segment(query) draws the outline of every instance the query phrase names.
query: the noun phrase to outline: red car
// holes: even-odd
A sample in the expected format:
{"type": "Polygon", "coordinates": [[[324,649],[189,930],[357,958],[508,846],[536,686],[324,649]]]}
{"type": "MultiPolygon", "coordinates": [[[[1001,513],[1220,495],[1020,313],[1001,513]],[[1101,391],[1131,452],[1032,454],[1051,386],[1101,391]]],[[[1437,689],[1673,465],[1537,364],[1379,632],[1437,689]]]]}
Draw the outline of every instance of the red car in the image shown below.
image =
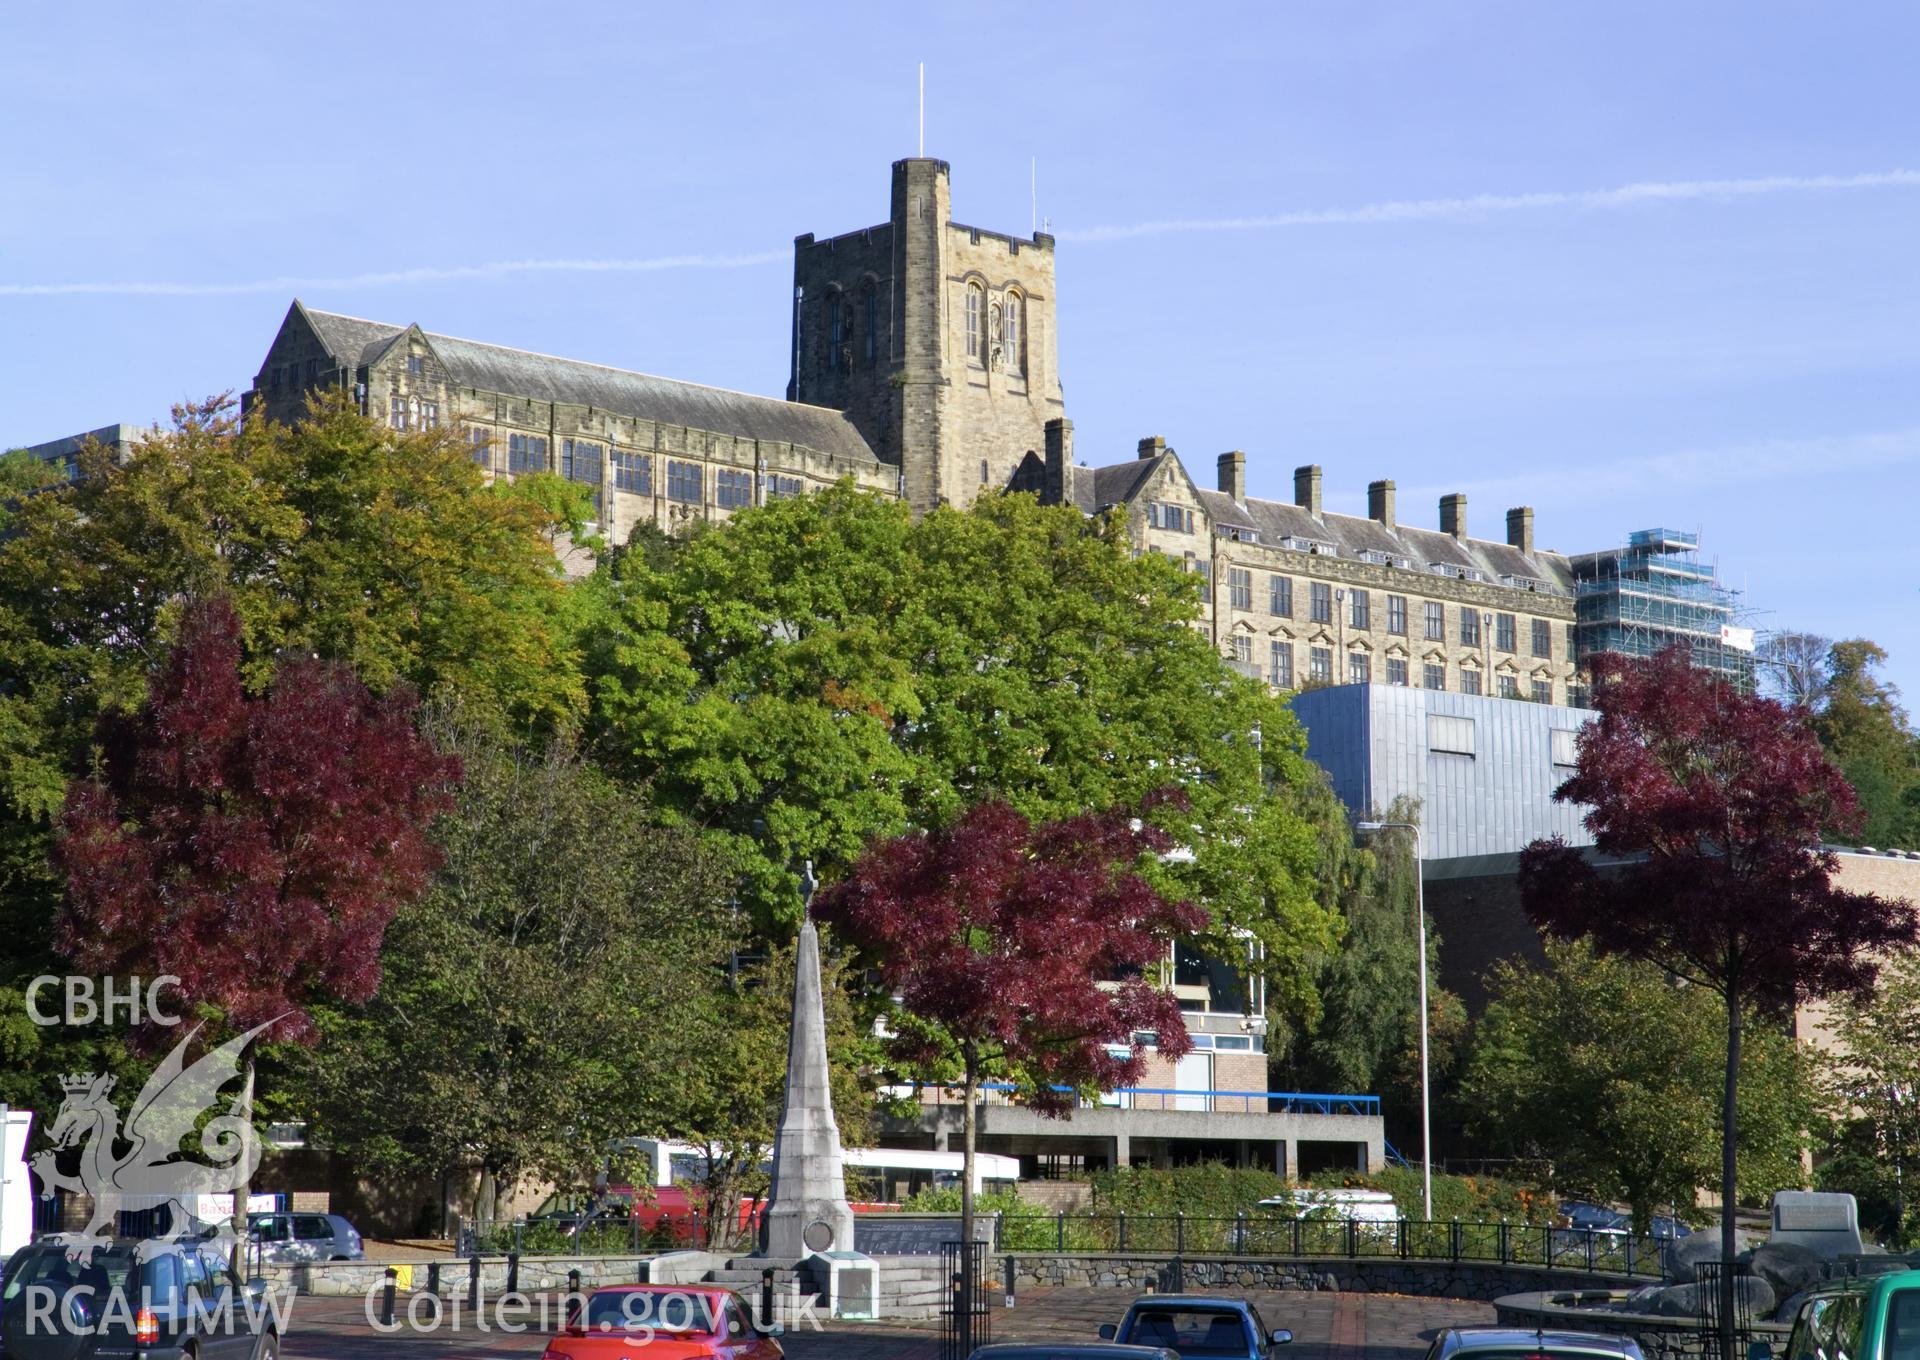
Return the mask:
{"type": "Polygon", "coordinates": [[[755,1330],[751,1312],[733,1291],[708,1285],[637,1285],[598,1288],[588,1295],[582,1314],[547,1344],[541,1360],[749,1360],[780,1360],[784,1353],[776,1340],[755,1330]]]}

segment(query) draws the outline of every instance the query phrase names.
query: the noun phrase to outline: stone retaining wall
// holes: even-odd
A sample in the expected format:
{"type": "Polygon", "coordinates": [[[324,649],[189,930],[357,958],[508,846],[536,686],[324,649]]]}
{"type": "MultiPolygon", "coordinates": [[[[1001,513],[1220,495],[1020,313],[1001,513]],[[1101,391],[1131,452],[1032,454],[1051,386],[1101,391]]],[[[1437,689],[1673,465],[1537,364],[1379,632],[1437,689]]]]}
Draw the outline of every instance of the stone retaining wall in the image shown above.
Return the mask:
{"type": "MultiPolygon", "coordinates": [[[[1180,1262],[1181,1282],[1187,1291],[1218,1288],[1299,1291],[1381,1292],[1427,1297],[1489,1301],[1527,1290],[1608,1290],[1645,1282],[1614,1275],[1468,1262],[1402,1260],[1395,1258],[1267,1258],[1191,1255],[1180,1262]]],[[[1171,1287],[1169,1255],[1105,1254],[1066,1255],[1014,1253],[995,1262],[1002,1270],[1007,1259],[1013,1260],[1016,1289],[1040,1286],[1108,1287],[1136,1291],[1171,1287]]]]}
{"type": "MultiPolygon", "coordinates": [[[[467,1259],[448,1257],[438,1262],[341,1261],[267,1265],[262,1273],[277,1287],[291,1287],[304,1294],[327,1296],[364,1296],[383,1287],[389,1265],[401,1271],[399,1294],[402,1298],[434,1289],[432,1266],[438,1264],[437,1292],[443,1296],[462,1294],[468,1289],[470,1265],[467,1259]]],[[[541,1291],[563,1292],[567,1288],[569,1271],[578,1269],[583,1287],[637,1282],[645,1278],[642,1268],[652,1257],[586,1255],[520,1258],[516,1289],[523,1294],[541,1291]]],[[[481,1288],[489,1299],[509,1291],[509,1263],[505,1257],[487,1257],[481,1261],[481,1288]]]]}

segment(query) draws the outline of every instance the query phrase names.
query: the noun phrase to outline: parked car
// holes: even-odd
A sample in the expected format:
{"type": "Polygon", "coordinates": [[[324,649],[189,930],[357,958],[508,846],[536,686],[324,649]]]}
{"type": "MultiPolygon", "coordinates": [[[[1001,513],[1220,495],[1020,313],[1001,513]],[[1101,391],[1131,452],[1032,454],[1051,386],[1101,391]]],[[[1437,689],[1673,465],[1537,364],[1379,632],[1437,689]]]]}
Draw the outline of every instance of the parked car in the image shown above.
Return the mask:
{"type": "Polygon", "coordinates": [[[1799,1309],[1787,1344],[1785,1360],[1820,1360],[1841,1354],[1859,1360],[1916,1360],[1920,1355],[1920,1271],[1904,1270],[1838,1281],[1815,1287],[1799,1309]]]}
{"type": "Polygon", "coordinates": [[[583,1309],[546,1347],[541,1360],[745,1360],[780,1360],[784,1353],[777,1341],[755,1329],[751,1312],[733,1291],[709,1285],[629,1285],[598,1288],[588,1295],[583,1309]]]}
{"type": "Polygon", "coordinates": [[[364,1259],[362,1237],[347,1219],[337,1214],[285,1213],[250,1213],[247,1218],[249,1238],[260,1245],[262,1261],[274,1264],[364,1259]]]}
{"type": "Polygon", "coordinates": [[[1252,1304],[1242,1299],[1194,1295],[1150,1295],[1135,1300],[1118,1327],[1108,1323],[1099,1329],[1100,1339],[1129,1345],[1173,1350],[1184,1360],[1271,1360],[1279,1348],[1291,1342],[1292,1332],[1282,1329],[1269,1331],[1252,1304]]]}
{"type": "Polygon", "coordinates": [[[975,1350],[968,1360],[1182,1360],[1178,1353],[1164,1348],[1114,1344],[1076,1343],[1011,1343],[986,1346],[975,1350]]]}
{"type": "Polygon", "coordinates": [[[1637,1341],[1624,1336],[1566,1331],[1545,1331],[1490,1327],[1443,1330],[1435,1339],[1424,1360],[1645,1360],[1637,1341]]]}
{"type": "Polygon", "coordinates": [[[182,1240],[156,1248],[154,1240],[118,1237],[95,1249],[85,1265],[67,1258],[67,1242],[49,1236],[17,1251],[7,1264],[5,1289],[0,1294],[0,1353],[12,1360],[67,1360],[82,1353],[94,1360],[276,1360],[281,1340],[264,1279],[241,1281],[230,1271],[227,1254],[212,1242],[182,1240]]]}

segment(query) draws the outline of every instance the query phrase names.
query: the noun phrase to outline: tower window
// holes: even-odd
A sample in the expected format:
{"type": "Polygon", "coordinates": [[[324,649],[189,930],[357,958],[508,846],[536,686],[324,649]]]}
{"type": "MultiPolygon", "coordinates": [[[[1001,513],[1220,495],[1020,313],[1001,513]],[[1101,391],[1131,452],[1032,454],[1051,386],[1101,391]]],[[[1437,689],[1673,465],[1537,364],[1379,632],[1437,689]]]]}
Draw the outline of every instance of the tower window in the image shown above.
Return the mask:
{"type": "Polygon", "coordinates": [[[840,371],[844,321],[841,298],[837,294],[830,297],[828,301],[829,321],[829,342],[827,360],[828,370],[836,372],[840,371]]]}
{"type": "Polygon", "coordinates": [[[988,484],[989,478],[989,466],[988,461],[983,459],[980,463],[980,484],[984,486],[988,484]]]}
{"type": "Polygon", "coordinates": [[[983,289],[977,284],[969,284],[966,295],[965,314],[967,356],[970,361],[978,363],[982,360],[982,311],[984,300],[983,289]]]}
{"type": "Polygon", "coordinates": [[[875,291],[869,287],[864,298],[864,359],[867,364],[872,364],[877,358],[877,300],[875,291]]]}
{"type": "Polygon", "coordinates": [[[1021,332],[1021,298],[1017,292],[1009,292],[1005,302],[1004,321],[1005,339],[1003,363],[1007,371],[1016,375],[1024,372],[1021,332]]]}

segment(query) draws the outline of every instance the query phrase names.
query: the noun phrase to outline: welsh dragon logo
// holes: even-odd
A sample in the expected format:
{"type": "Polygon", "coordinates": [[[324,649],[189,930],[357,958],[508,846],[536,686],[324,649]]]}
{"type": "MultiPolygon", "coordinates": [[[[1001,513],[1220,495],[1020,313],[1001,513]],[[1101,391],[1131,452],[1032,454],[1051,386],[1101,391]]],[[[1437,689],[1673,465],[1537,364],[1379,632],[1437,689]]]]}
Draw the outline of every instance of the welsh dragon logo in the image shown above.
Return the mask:
{"type": "MultiPolygon", "coordinates": [[[[159,1201],[168,1211],[168,1232],[143,1242],[138,1250],[144,1260],[176,1240],[192,1221],[188,1197],[237,1190],[249,1182],[261,1156],[251,1121],[252,1086],[250,1076],[225,1110],[201,1121],[220,1106],[222,1089],[241,1076],[241,1056],[247,1044],[276,1022],[270,1021],[233,1038],[186,1066],[183,1055],[201,1028],[197,1024],[156,1068],[129,1109],[124,1129],[110,1097],[116,1079],[108,1075],[77,1074],[61,1078],[65,1097],[47,1135],[53,1147],[36,1154],[31,1165],[48,1197],[56,1187],[90,1195],[93,1216],[83,1231],[65,1236],[69,1257],[84,1263],[111,1238],[111,1225],[124,1195],[159,1201]],[[58,1154],[79,1148],[78,1175],[68,1175],[58,1170],[58,1154]],[[197,1130],[204,1162],[188,1160],[181,1143],[197,1130]]],[[[219,1238],[230,1247],[234,1239],[228,1222],[222,1221],[219,1238]]]]}

